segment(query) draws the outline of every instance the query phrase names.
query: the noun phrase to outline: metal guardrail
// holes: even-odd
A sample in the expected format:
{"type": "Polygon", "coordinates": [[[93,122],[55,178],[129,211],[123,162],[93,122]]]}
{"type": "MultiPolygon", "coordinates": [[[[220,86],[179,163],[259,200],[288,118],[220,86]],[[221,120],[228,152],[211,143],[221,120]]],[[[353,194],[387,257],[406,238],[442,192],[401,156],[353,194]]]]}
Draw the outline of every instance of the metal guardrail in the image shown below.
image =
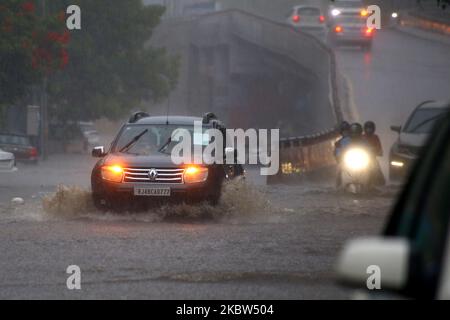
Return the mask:
{"type": "Polygon", "coordinates": [[[329,178],[329,173],[335,172],[336,162],[334,156],[334,145],[339,135],[338,130],[328,130],[330,131],[321,132],[313,135],[280,139],[280,169],[276,176],[267,176],[267,183],[284,183],[295,182],[305,177],[318,176],[323,177],[325,176],[329,178]]]}
{"type": "Polygon", "coordinates": [[[429,6],[420,7],[403,11],[400,18],[400,23],[402,26],[413,27],[442,34],[445,35],[450,36],[450,7],[444,10],[433,5],[433,6],[427,5],[429,6]]]}

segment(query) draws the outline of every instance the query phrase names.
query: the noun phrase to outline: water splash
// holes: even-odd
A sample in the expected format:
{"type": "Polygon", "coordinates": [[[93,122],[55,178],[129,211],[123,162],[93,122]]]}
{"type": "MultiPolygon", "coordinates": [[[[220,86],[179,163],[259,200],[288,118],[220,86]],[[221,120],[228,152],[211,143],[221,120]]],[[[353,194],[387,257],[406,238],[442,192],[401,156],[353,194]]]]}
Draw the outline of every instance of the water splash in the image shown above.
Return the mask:
{"type": "Polygon", "coordinates": [[[231,218],[268,215],[271,211],[271,205],[262,191],[256,187],[247,183],[243,180],[237,180],[228,182],[224,185],[221,199],[218,205],[214,206],[207,203],[191,204],[168,204],[157,208],[153,208],[144,212],[103,213],[96,209],[92,200],[92,196],[90,191],[76,186],[58,186],[57,191],[42,198],[42,203],[43,212],[50,217],[63,218],[80,218],[133,220],[140,221],[153,222],[167,220],[190,219],[207,219],[220,220],[231,218]]]}

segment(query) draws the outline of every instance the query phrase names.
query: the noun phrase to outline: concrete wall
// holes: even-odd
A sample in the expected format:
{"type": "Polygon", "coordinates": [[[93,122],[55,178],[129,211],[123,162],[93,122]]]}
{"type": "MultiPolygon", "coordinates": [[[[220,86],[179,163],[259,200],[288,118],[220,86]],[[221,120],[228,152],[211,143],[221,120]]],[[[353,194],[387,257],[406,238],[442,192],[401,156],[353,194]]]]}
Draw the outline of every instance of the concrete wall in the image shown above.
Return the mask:
{"type": "Polygon", "coordinates": [[[177,89],[171,96],[171,114],[198,114],[208,111],[216,112],[220,116],[232,127],[280,128],[283,136],[295,136],[313,134],[330,130],[341,118],[333,53],[313,37],[294,30],[287,26],[250,14],[236,10],[232,10],[203,16],[197,19],[187,20],[166,20],[156,32],[152,40],[154,46],[166,47],[171,52],[180,56],[181,62],[181,73],[177,89]]]}

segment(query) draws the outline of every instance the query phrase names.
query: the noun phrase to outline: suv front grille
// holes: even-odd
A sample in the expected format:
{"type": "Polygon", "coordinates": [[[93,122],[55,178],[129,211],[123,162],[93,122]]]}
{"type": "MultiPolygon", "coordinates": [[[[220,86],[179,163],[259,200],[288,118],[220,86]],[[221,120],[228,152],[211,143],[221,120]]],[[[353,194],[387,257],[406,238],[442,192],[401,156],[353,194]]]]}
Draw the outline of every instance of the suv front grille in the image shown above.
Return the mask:
{"type": "Polygon", "coordinates": [[[184,169],[180,168],[124,168],[124,182],[130,182],[153,183],[178,184],[183,184],[183,179],[184,169]],[[156,172],[156,176],[152,176],[152,171],[156,172]]]}

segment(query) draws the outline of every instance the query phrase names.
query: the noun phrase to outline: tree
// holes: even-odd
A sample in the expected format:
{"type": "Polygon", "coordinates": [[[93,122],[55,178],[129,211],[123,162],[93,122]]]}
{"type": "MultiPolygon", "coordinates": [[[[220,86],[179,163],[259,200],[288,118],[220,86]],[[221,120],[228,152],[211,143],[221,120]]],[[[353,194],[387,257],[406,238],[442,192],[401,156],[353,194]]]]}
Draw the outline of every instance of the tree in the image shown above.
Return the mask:
{"type": "Polygon", "coordinates": [[[42,77],[64,67],[67,62],[67,54],[65,47],[69,42],[68,33],[64,33],[64,23],[55,16],[43,17],[36,11],[36,5],[33,1],[9,0],[2,0],[0,7],[0,105],[13,104],[25,94],[30,85],[39,82],[42,77]]]}
{"type": "Polygon", "coordinates": [[[178,74],[178,66],[177,59],[168,56],[165,50],[152,48],[148,44],[153,30],[159,23],[165,8],[160,6],[144,6],[140,0],[70,0],[53,3],[52,11],[58,11],[70,4],[77,4],[81,9],[82,29],[71,31],[71,40],[68,46],[69,63],[64,71],[57,73],[51,78],[49,95],[52,115],[62,121],[95,119],[104,116],[111,118],[119,117],[139,105],[144,99],[157,101],[165,97],[175,85],[178,74]]]}

